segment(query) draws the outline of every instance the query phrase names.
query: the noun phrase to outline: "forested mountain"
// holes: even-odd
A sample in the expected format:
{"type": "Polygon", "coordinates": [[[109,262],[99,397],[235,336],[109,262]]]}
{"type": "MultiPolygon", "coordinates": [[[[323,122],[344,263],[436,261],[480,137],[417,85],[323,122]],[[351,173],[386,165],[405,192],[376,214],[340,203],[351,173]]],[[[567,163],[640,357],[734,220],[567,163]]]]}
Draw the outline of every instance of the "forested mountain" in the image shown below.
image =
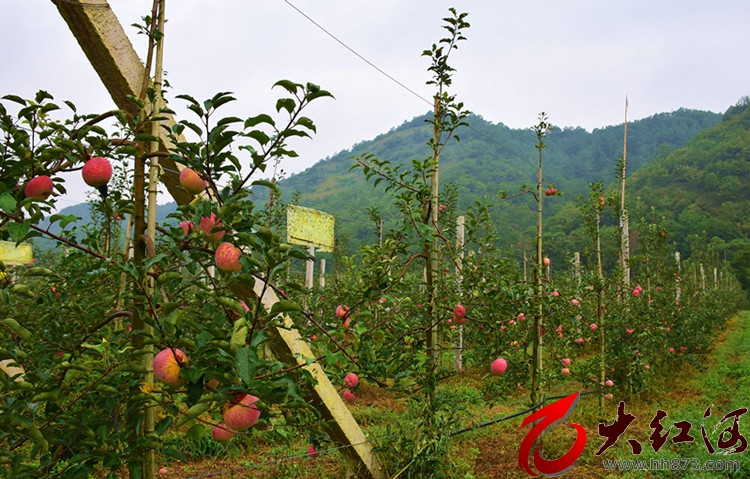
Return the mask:
{"type": "MultiPolygon", "coordinates": [[[[532,129],[519,130],[488,122],[477,116],[469,118],[470,126],[459,129],[460,142],[451,142],[444,150],[440,162],[441,192],[447,183],[454,183],[458,194],[453,210],[460,214],[477,201],[487,201],[493,205],[492,213],[498,226],[501,243],[524,248],[533,242],[536,204],[530,196],[502,200],[497,195],[500,190],[513,195],[523,184],[536,184],[538,153],[534,146],[536,139],[532,129]]],[[[371,141],[363,142],[279,183],[287,201],[296,190],[301,205],[322,210],[338,216],[337,235],[348,238],[350,248],[376,240],[374,226],[368,226],[367,207],[377,207],[384,219],[386,230],[396,217],[392,197],[383,193],[383,185],[376,187],[367,184],[360,170],[349,171],[355,157],[369,153],[396,163],[408,163],[415,159],[425,159],[430,153],[427,143],[433,134],[427,115],[411,120],[371,141]]],[[[563,194],[544,201],[547,218],[554,218],[552,232],[557,230],[563,235],[576,227],[575,197],[587,192],[589,183],[597,181],[611,182],[614,178],[616,165],[623,152],[623,125],[615,125],[588,132],[581,128],[555,128],[545,140],[544,159],[545,183],[551,183],[563,194]]],[[[658,114],[629,124],[628,169],[632,172],[683,146],[698,133],[719,123],[723,115],[709,112],[681,109],[675,112],[658,114]]],[[[575,247],[562,242],[557,248],[575,247]]]]}
{"type": "Polygon", "coordinates": [[[653,207],[669,228],[678,250],[689,253],[696,246],[708,245],[722,259],[726,258],[733,266],[738,277],[746,290],[750,289],[750,221],[747,216],[750,209],[750,100],[746,97],[726,112],[721,123],[700,133],[683,147],[667,154],[660,154],[653,163],[644,167],[633,175],[631,185],[632,197],[638,199],[638,203],[647,208],[653,207]]]}
{"type": "MultiPolygon", "coordinates": [[[[688,257],[696,246],[705,251],[705,246],[730,261],[744,287],[750,291],[750,222],[746,215],[750,208],[750,132],[750,100],[744,99],[723,114],[682,109],[629,123],[628,133],[628,202],[634,246],[638,243],[636,223],[644,217],[666,229],[675,250],[688,257]]],[[[488,203],[501,245],[513,246],[518,255],[531,250],[535,233],[536,203],[530,195],[501,199],[497,193],[503,191],[512,196],[523,186],[536,184],[538,155],[534,131],[513,129],[472,116],[469,127],[459,129],[460,142],[452,142],[444,149],[440,164],[441,193],[453,189],[455,198],[442,197],[452,216],[463,214],[477,202],[488,203]]],[[[336,236],[347,241],[349,252],[356,252],[359,245],[377,242],[376,225],[369,220],[368,208],[378,208],[386,230],[402,217],[395,211],[393,195],[384,192],[384,185],[368,185],[360,169],[350,170],[355,157],[370,153],[393,162],[407,164],[416,159],[427,159],[432,132],[427,115],[409,121],[370,141],[362,142],[280,182],[283,202],[295,200],[303,206],[319,209],[337,216],[336,236]]],[[[623,150],[623,124],[587,131],[581,128],[556,128],[545,138],[544,159],[545,183],[553,184],[562,195],[545,197],[545,252],[557,260],[568,260],[574,251],[583,251],[588,240],[577,204],[577,196],[588,194],[590,183],[603,181],[605,189],[615,190],[615,171],[623,150]]],[[[611,212],[602,218],[604,235],[615,236],[617,221],[611,212]]],[[[60,211],[84,217],[80,224],[89,221],[87,204],[60,211]]],[[[605,262],[612,266],[617,255],[613,241],[605,244],[605,262]]],[[[159,208],[161,218],[175,209],[174,203],[159,208]]]]}

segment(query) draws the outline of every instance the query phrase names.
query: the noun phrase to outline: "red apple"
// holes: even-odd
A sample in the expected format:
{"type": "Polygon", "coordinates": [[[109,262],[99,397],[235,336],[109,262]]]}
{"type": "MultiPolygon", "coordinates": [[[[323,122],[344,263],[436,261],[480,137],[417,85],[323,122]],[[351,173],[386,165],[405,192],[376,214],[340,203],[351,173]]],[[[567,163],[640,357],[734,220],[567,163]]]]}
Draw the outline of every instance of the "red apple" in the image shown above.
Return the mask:
{"type": "Polygon", "coordinates": [[[357,398],[356,397],[349,389],[345,389],[343,392],[343,396],[344,400],[351,402],[355,400],[357,398]]]}
{"type": "Polygon", "coordinates": [[[579,337],[575,341],[577,344],[582,345],[584,343],[584,339],[579,337]]]}
{"type": "Polygon", "coordinates": [[[554,297],[559,297],[560,293],[558,291],[554,291],[550,294],[554,297]]]}
{"type": "Polygon", "coordinates": [[[186,191],[192,195],[195,195],[202,192],[207,187],[207,182],[200,177],[193,169],[185,167],[180,173],[179,181],[181,185],[186,191]]]}
{"type": "Polygon", "coordinates": [[[100,157],[91,157],[84,165],[82,169],[82,176],[86,184],[93,187],[97,187],[102,186],[108,183],[112,176],[113,170],[111,164],[106,158],[100,157]]]}
{"type": "Polygon", "coordinates": [[[610,387],[612,387],[614,383],[613,382],[612,380],[606,380],[605,382],[605,386],[610,387]]]}
{"type": "Polygon", "coordinates": [[[243,266],[238,262],[241,255],[241,250],[230,243],[224,242],[218,246],[215,252],[215,263],[217,268],[223,272],[241,272],[243,266]]]}
{"type": "Polygon", "coordinates": [[[572,306],[576,307],[580,306],[580,301],[577,299],[572,299],[571,302],[572,306]]]}
{"type": "Polygon", "coordinates": [[[595,323],[593,323],[590,326],[590,328],[592,331],[596,331],[598,327],[597,326],[595,323]]]}
{"type": "Polygon", "coordinates": [[[254,403],[259,399],[251,394],[242,394],[234,400],[227,402],[224,408],[223,417],[225,423],[227,427],[235,431],[241,431],[251,428],[258,420],[261,413],[254,403]]]}
{"type": "Polygon", "coordinates": [[[215,227],[222,227],[222,221],[217,221],[214,213],[211,213],[210,218],[202,217],[200,221],[198,226],[198,230],[202,232],[205,236],[208,242],[219,242],[226,232],[223,230],[219,230],[212,232],[215,227]]]}
{"type": "Polygon", "coordinates": [[[179,349],[174,349],[174,353],[171,348],[167,348],[160,351],[153,359],[153,368],[155,377],[169,387],[176,388],[185,384],[185,380],[180,376],[181,365],[186,363],[188,360],[187,356],[179,349]]]}
{"type": "Polygon", "coordinates": [[[307,454],[312,457],[316,457],[318,454],[315,449],[313,445],[309,445],[307,450],[307,454]]]}
{"type": "Polygon", "coordinates": [[[445,205],[441,204],[439,206],[439,211],[441,212],[445,211],[446,207],[445,205]]]}
{"type": "Polygon", "coordinates": [[[503,358],[496,358],[491,365],[491,372],[496,375],[501,375],[506,371],[507,367],[507,361],[503,358]]]}
{"type": "Polygon", "coordinates": [[[644,368],[647,370],[651,369],[649,368],[651,367],[647,364],[643,366],[645,367],[644,368]]]}
{"type": "Polygon", "coordinates": [[[186,221],[181,222],[179,226],[182,230],[183,231],[183,235],[188,235],[194,228],[194,224],[191,222],[186,220],[186,221]]]}
{"type": "Polygon", "coordinates": [[[525,319],[525,314],[523,312],[519,312],[516,318],[519,321],[524,321],[525,319]]]}
{"type": "Polygon", "coordinates": [[[609,393],[608,393],[604,395],[604,398],[607,399],[611,399],[613,398],[613,394],[609,393]]]}
{"type": "Polygon", "coordinates": [[[670,347],[669,350],[670,353],[674,353],[675,351],[673,347],[670,347]]]}
{"type": "Polygon", "coordinates": [[[336,316],[339,318],[344,318],[347,314],[349,310],[348,306],[344,305],[338,305],[336,309],[336,316]]]}
{"type": "Polygon", "coordinates": [[[459,303],[453,310],[454,314],[455,317],[459,318],[463,318],[466,314],[466,309],[463,305],[459,303]]]}
{"type": "Polygon", "coordinates": [[[548,189],[545,190],[545,195],[547,196],[551,196],[552,194],[552,190],[548,188],[548,189]]]}
{"type": "Polygon", "coordinates": [[[568,366],[572,363],[571,362],[570,358],[563,358],[561,361],[563,365],[568,366]]]}
{"type": "Polygon", "coordinates": [[[50,177],[45,175],[40,175],[33,178],[28,182],[24,189],[24,193],[27,198],[32,198],[47,199],[52,194],[54,185],[50,177]]]}
{"type": "Polygon", "coordinates": [[[562,368],[561,373],[563,375],[568,375],[570,374],[570,370],[567,368],[562,368]]]}
{"type": "Polygon", "coordinates": [[[358,384],[358,376],[354,373],[350,373],[345,376],[345,377],[344,381],[347,387],[352,388],[356,387],[358,384]]]}
{"type": "Polygon", "coordinates": [[[543,260],[543,265],[546,266],[550,266],[551,262],[550,258],[546,257],[543,260]]]}
{"type": "Polygon", "coordinates": [[[225,424],[221,424],[218,426],[213,426],[211,432],[213,439],[219,442],[226,442],[230,440],[234,435],[234,431],[225,424]]]}

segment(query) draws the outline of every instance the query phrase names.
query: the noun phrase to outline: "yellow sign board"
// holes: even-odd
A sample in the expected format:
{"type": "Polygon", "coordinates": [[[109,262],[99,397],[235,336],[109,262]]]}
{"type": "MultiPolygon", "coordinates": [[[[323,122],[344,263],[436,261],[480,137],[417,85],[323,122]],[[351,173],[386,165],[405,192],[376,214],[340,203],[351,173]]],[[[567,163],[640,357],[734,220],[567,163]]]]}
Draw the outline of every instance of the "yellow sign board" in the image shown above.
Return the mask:
{"type": "Polygon", "coordinates": [[[32,246],[29,244],[21,244],[17,246],[15,242],[4,241],[0,241],[0,260],[7,264],[14,264],[18,265],[23,264],[28,264],[32,263],[33,254],[32,251],[32,246]]]}
{"type": "Polygon", "coordinates": [[[288,205],[287,212],[287,242],[291,244],[296,244],[306,246],[314,246],[317,250],[325,252],[332,252],[334,243],[334,227],[335,219],[332,215],[313,209],[292,205],[288,205]]]}

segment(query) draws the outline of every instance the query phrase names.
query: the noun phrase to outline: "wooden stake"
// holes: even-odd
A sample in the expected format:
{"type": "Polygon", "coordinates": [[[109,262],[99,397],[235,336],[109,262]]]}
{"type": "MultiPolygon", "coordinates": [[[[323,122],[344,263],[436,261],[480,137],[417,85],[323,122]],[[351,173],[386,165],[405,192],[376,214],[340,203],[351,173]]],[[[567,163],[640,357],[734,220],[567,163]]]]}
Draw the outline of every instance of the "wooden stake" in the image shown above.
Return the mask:
{"type": "MultiPolygon", "coordinates": [[[[456,270],[459,296],[462,294],[462,283],[463,277],[462,272],[464,253],[465,231],[465,218],[463,215],[457,217],[457,227],[456,250],[458,253],[456,260],[456,270]]],[[[455,350],[454,359],[454,369],[459,372],[463,370],[462,363],[463,337],[463,332],[464,326],[460,324],[458,343],[455,350]]]]}
{"type": "MultiPolygon", "coordinates": [[[[621,236],[620,266],[624,275],[623,280],[626,290],[629,289],[631,280],[630,275],[630,258],[629,235],[629,220],[626,208],[626,178],[628,127],[627,111],[628,107],[627,96],[625,102],[624,138],[623,143],[623,157],[621,175],[621,202],[620,206],[621,210],[620,220],[621,236]]],[[[622,297],[628,297],[624,293],[622,297]]]]}

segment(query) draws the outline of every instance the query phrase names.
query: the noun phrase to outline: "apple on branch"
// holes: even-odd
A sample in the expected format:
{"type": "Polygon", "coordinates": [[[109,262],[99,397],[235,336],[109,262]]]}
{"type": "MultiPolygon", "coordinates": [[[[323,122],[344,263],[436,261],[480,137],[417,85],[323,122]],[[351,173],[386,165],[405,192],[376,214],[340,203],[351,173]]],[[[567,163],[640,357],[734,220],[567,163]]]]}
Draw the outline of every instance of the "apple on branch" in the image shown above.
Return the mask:
{"type": "Polygon", "coordinates": [[[185,167],[180,173],[179,180],[181,185],[186,191],[192,195],[200,194],[207,186],[207,182],[203,179],[200,176],[195,170],[185,167]]]}
{"type": "Polygon", "coordinates": [[[24,188],[24,193],[27,198],[36,198],[45,200],[52,194],[54,185],[50,177],[45,175],[39,175],[31,179],[24,188]]]}
{"type": "Polygon", "coordinates": [[[187,356],[179,349],[166,348],[160,351],[153,359],[153,368],[155,377],[168,386],[174,388],[178,388],[186,383],[184,379],[180,377],[181,366],[188,361],[187,356]]]}
{"type": "Polygon", "coordinates": [[[227,402],[223,411],[223,417],[225,425],[230,429],[234,431],[241,431],[251,428],[258,420],[261,413],[255,404],[259,398],[249,394],[240,394],[231,401],[227,402]]]}
{"type": "Polygon", "coordinates": [[[223,272],[241,272],[242,266],[239,260],[241,254],[241,250],[230,243],[224,242],[218,246],[215,252],[215,264],[218,269],[223,272]]]}

